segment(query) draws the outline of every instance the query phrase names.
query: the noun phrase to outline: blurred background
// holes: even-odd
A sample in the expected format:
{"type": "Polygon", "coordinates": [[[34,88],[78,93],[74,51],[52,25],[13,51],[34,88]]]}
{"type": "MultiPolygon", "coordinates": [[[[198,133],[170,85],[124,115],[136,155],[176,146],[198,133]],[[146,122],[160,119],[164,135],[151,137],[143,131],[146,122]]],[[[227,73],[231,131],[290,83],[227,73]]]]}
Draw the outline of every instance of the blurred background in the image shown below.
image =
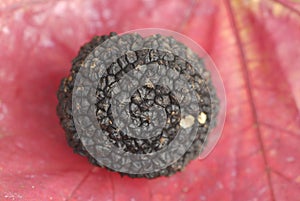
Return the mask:
{"type": "Polygon", "coordinates": [[[190,0],[136,0],[130,1],[116,0],[112,1],[104,0],[69,1],[59,0],[40,1],[36,0],[1,0],[0,5],[0,191],[0,200],[87,200],[91,201],[126,200],[134,201],[161,200],[167,201],[182,200],[242,200],[298,200],[300,196],[300,92],[300,3],[295,0],[257,0],[253,1],[241,0],[190,0]],[[228,102],[225,126],[221,139],[211,154],[206,159],[192,161],[184,171],[169,178],[159,178],[155,180],[123,178],[118,174],[90,165],[85,158],[74,154],[67,144],[56,114],[56,92],[62,77],[67,75],[74,57],[81,46],[95,35],[107,34],[112,31],[120,33],[134,29],[150,27],[171,29],[186,35],[194,40],[206,50],[215,62],[224,82],[228,102]]]}

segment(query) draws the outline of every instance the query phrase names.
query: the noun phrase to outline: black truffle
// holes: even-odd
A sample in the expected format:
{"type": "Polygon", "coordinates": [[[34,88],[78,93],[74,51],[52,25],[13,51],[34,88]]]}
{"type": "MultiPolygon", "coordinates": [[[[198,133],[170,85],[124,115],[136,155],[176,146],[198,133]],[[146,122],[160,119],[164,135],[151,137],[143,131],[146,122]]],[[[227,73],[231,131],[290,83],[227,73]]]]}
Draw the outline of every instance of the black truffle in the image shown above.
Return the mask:
{"type": "MultiPolygon", "coordinates": [[[[111,98],[110,92],[113,88],[114,84],[119,82],[124,75],[134,69],[138,69],[141,65],[154,64],[163,65],[182,74],[190,82],[190,89],[196,92],[198,105],[202,112],[198,116],[198,122],[199,124],[196,137],[189,148],[180,159],[161,170],[142,174],[133,174],[120,172],[121,175],[127,175],[131,177],[139,177],[154,178],[160,176],[169,176],[183,169],[191,160],[196,158],[201,153],[210,130],[215,126],[219,103],[216,93],[211,81],[210,75],[203,66],[201,75],[194,71],[192,64],[178,56],[173,54],[168,51],[164,51],[157,49],[146,49],[148,48],[130,52],[122,56],[106,68],[106,73],[100,78],[95,97],[97,98],[96,105],[96,117],[99,124],[99,129],[104,130],[110,142],[118,149],[135,154],[150,154],[158,151],[167,146],[176,136],[179,128],[185,126],[185,120],[181,116],[181,106],[175,95],[168,87],[149,83],[138,89],[134,92],[130,99],[129,107],[130,119],[135,125],[142,127],[147,127],[156,120],[149,117],[149,112],[151,107],[155,106],[164,110],[166,115],[166,120],[164,128],[156,133],[155,136],[151,136],[147,139],[141,139],[130,136],[124,131],[119,129],[114,120],[111,106],[108,104],[111,98]]],[[[63,79],[61,83],[57,94],[58,100],[57,112],[62,126],[65,131],[69,146],[73,148],[74,152],[87,157],[92,164],[103,167],[97,161],[85,148],[76,130],[73,117],[72,108],[72,95],[75,82],[76,76],[88,55],[97,47],[110,38],[116,36],[115,32],[108,35],[98,36],[94,37],[91,41],[82,46],[76,58],[73,59],[72,66],[69,76],[63,79]]],[[[159,44],[162,45],[168,45],[172,48],[181,48],[186,52],[186,47],[178,42],[171,44],[159,44]]],[[[152,43],[160,39],[160,34],[150,39],[146,40],[145,43],[152,43]]],[[[201,62],[201,58],[197,58],[197,62],[201,62]]],[[[113,171],[111,168],[104,167],[113,171]]]]}

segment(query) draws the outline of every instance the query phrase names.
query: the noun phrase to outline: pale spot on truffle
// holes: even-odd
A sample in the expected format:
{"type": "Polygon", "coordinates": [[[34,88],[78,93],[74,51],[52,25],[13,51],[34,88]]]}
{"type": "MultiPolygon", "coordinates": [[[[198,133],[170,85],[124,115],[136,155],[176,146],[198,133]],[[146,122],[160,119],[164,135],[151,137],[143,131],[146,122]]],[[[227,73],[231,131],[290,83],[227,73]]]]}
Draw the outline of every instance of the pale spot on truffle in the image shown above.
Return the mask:
{"type": "Polygon", "coordinates": [[[154,85],[151,80],[147,79],[145,85],[150,88],[154,88],[154,85]]]}
{"type": "Polygon", "coordinates": [[[183,128],[187,128],[191,127],[194,123],[195,118],[191,115],[189,115],[181,119],[180,124],[181,127],[183,128]]]}
{"type": "Polygon", "coordinates": [[[96,66],[95,62],[93,62],[90,67],[92,68],[92,69],[96,67],[96,66]]]}
{"type": "Polygon", "coordinates": [[[201,124],[205,124],[205,123],[207,119],[207,115],[203,112],[201,112],[198,116],[198,122],[201,124]]]}

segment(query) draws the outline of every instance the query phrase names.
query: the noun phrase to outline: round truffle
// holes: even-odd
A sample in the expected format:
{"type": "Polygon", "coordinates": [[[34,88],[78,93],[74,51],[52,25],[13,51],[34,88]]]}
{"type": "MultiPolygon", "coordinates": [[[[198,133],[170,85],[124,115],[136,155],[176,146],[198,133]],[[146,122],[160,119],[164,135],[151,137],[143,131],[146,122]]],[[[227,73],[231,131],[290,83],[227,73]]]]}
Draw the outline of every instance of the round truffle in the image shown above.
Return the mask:
{"type": "MultiPolygon", "coordinates": [[[[151,154],[163,152],[176,138],[180,138],[180,130],[188,130],[187,134],[194,131],[196,135],[192,138],[187,138],[189,146],[176,160],[159,170],[137,173],[122,171],[107,165],[89,151],[86,145],[88,141],[95,146],[99,140],[95,135],[91,135],[83,140],[76,127],[74,120],[74,106],[72,102],[74,94],[75,80],[82,67],[93,69],[95,64],[86,60],[99,59],[99,46],[113,37],[117,37],[116,32],[108,35],[96,36],[89,42],[82,46],[78,54],[72,61],[72,67],[69,75],[62,80],[57,94],[58,100],[57,113],[65,133],[69,146],[73,148],[74,152],[87,157],[92,164],[114,171],[118,171],[122,175],[126,175],[133,178],[138,177],[153,178],[161,176],[169,176],[181,170],[192,160],[198,157],[205,146],[206,140],[212,128],[216,126],[216,118],[219,106],[219,101],[209,73],[200,58],[183,44],[168,36],[155,35],[145,38],[138,36],[141,48],[137,50],[134,49],[119,57],[108,65],[103,67],[101,76],[97,80],[96,92],[92,95],[96,99],[92,104],[95,109],[95,116],[97,129],[101,130],[110,147],[134,155],[144,155],[151,156],[151,154]],[[188,93],[193,93],[195,98],[194,102],[190,100],[186,102],[182,101],[188,93]],[[159,74],[160,78],[154,82],[149,78],[153,74],[159,74]],[[139,83],[139,87],[135,89],[131,83],[139,83]],[[127,102],[119,101],[126,96],[127,102]],[[176,49],[178,54],[173,54],[172,49],[176,49]],[[181,82],[186,79],[186,86],[181,82]],[[196,64],[199,71],[194,70],[196,64]],[[182,58],[181,54],[187,56],[182,58]],[[137,74],[132,74],[133,70],[137,74]]],[[[136,41],[136,37],[125,37],[126,41],[122,38],[116,40],[119,46],[113,46],[112,49],[136,41]]],[[[120,166],[126,165],[120,162],[120,166]]]]}

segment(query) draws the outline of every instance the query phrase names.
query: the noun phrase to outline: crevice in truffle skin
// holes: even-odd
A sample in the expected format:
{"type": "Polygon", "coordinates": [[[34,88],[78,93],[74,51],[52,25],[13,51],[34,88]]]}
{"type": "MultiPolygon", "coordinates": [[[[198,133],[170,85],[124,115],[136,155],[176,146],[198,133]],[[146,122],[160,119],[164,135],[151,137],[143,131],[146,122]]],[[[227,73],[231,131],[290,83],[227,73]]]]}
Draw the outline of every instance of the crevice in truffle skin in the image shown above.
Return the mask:
{"type": "MultiPolygon", "coordinates": [[[[69,146],[73,148],[74,152],[84,156],[88,158],[89,162],[94,165],[102,167],[86,150],[83,145],[76,131],[75,125],[73,120],[72,111],[72,92],[76,76],[79,70],[82,66],[87,56],[98,46],[106,40],[116,35],[117,34],[112,32],[108,35],[99,36],[95,36],[92,40],[81,47],[79,52],[77,56],[73,59],[72,63],[72,67],[68,76],[62,79],[59,89],[57,93],[57,97],[59,102],[57,108],[57,113],[59,117],[61,125],[65,131],[66,138],[69,146]]],[[[155,178],[161,176],[171,176],[177,172],[182,171],[187,164],[192,160],[198,157],[201,152],[201,150],[205,143],[205,139],[203,139],[203,133],[200,128],[199,133],[196,138],[192,143],[190,147],[183,156],[174,163],[165,168],[159,171],[150,173],[142,174],[131,174],[119,172],[122,176],[125,175],[134,178],[155,178]]],[[[218,110],[219,105],[219,101],[216,95],[216,91],[212,85],[210,78],[204,78],[207,87],[209,91],[209,95],[211,99],[211,108],[210,123],[214,126],[216,123],[216,118],[218,110]]],[[[104,167],[109,170],[115,171],[109,168],[104,167]]]]}

